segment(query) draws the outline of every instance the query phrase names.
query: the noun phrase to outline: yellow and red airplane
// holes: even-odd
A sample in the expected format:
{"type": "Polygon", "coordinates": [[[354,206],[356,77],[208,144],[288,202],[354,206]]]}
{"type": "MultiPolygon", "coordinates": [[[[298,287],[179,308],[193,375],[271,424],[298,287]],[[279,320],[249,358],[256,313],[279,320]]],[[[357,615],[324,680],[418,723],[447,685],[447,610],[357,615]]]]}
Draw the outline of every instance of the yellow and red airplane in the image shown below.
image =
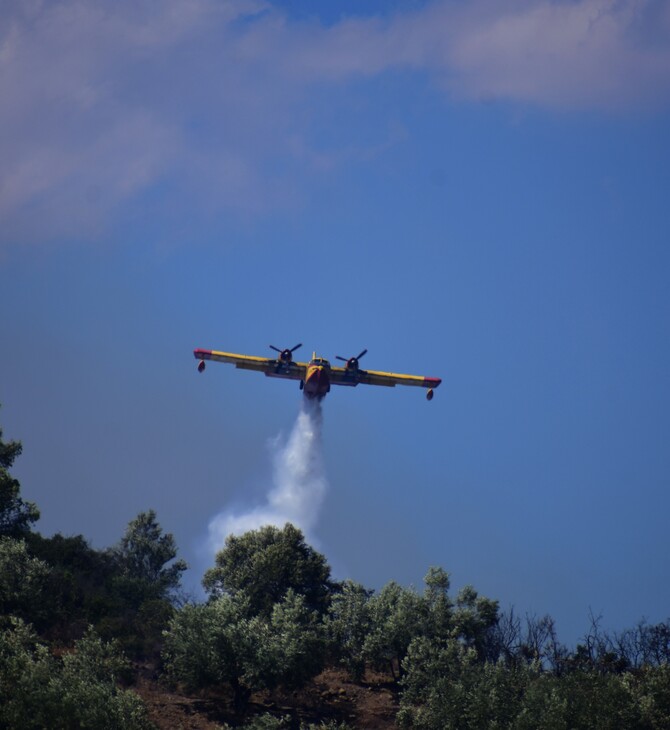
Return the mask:
{"type": "Polygon", "coordinates": [[[293,362],[293,352],[303,345],[299,344],[291,348],[282,350],[270,344],[270,348],[278,353],[277,358],[268,358],[201,349],[194,349],[194,357],[199,360],[198,371],[203,372],[205,368],[205,361],[210,360],[234,364],[237,368],[263,372],[267,376],[300,381],[300,388],[307,398],[321,400],[330,390],[330,385],[356,386],[360,383],[365,384],[393,387],[397,385],[417,386],[427,388],[426,398],[432,400],[435,388],[440,385],[442,379],[368,370],[362,370],[359,366],[359,361],[368,351],[364,350],[356,357],[345,358],[337,356],[338,360],[345,362],[345,367],[332,367],[328,360],[318,356],[314,353],[310,362],[293,362]]]}

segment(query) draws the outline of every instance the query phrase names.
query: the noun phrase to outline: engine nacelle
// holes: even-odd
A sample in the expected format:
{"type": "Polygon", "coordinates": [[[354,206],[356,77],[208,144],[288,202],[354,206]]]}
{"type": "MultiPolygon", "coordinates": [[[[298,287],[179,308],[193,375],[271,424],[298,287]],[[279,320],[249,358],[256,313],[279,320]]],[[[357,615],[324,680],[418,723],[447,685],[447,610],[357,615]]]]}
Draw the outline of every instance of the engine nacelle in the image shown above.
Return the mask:
{"type": "Polygon", "coordinates": [[[346,363],[345,366],[346,371],[357,373],[359,370],[359,360],[367,353],[367,349],[365,349],[360,353],[356,357],[344,358],[339,355],[335,358],[346,363]]]}
{"type": "Polygon", "coordinates": [[[206,366],[204,360],[201,360],[198,365],[197,368],[200,373],[204,372],[206,366]]]}
{"type": "Polygon", "coordinates": [[[270,349],[274,350],[275,352],[279,353],[277,360],[284,365],[290,365],[293,360],[293,352],[302,346],[302,344],[299,344],[291,348],[280,349],[273,345],[270,345],[270,349]]]}
{"type": "Polygon", "coordinates": [[[432,400],[434,396],[434,392],[432,388],[431,388],[427,390],[426,396],[427,400],[431,401],[432,400]]]}

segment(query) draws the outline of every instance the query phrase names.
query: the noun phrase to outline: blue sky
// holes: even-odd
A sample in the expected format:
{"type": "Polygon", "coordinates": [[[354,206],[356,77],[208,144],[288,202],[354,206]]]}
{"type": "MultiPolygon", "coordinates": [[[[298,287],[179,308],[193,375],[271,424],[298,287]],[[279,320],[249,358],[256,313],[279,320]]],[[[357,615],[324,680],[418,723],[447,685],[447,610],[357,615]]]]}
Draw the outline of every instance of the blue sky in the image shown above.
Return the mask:
{"type": "Polygon", "coordinates": [[[24,453],[14,468],[25,497],[39,503],[43,533],[85,534],[97,547],[114,543],[139,510],[154,508],[192,566],[192,585],[212,562],[202,549],[209,520],[222,509],[259,503],[271,478],[270,441],[294,424],[300,397],[296,385],[212,365],[202,377],[195,371],[194,346],[264,355],[270,343],[347,356],[368,348],[364,366],[444,378],[431,404],[413,389],[340,389],[324,403],[324,458],[330,487],[314,533],[338,574],[378,588],[390,579],[418,586],[429,565],[443,565],[458,588],[466,583],[516,609],[555,616],[561,638],[571,643],[587,628],[590,609],[615,628],[670,616],[670,383],[670,265],[670,8],[659,0],[356,2],[63,2],[5,3],[0,11],[0,337],[0,418],[6,436],[24,441],[24,453]]]}

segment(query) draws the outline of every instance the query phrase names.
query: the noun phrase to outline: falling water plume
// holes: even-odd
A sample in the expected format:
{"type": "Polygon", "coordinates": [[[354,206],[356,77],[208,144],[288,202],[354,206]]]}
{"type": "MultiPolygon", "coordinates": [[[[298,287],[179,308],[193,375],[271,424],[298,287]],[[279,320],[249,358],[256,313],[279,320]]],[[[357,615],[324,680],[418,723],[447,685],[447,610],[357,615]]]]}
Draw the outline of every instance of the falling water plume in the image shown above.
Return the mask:
{"type": "Polygon", "coordinates": [[[266,496],[266,502],[245,512],[238,513],[232,510],[225,510],[212,519],[209,525],[209,544],[211,551],[215,553],[223,547],[226,537],[230,534],[238,535],[265,525],[283,526],[288,521],[301,529],[309,536],[318,519],[320,510],[327,488],[321,449],[322,409],[319,401],[304,398],[294,427],[286,443],[281,447],[279,438],[273,445],[273,486],[266,496]]]}

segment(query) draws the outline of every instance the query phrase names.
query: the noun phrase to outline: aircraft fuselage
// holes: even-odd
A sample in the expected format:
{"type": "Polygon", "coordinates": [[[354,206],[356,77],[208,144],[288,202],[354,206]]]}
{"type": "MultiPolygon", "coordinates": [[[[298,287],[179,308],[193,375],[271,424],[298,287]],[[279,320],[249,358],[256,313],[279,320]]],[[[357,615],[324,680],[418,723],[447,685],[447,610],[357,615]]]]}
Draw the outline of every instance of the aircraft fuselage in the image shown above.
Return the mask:
{"type": "Polygon", "coordinates": [[[330,363],[326,360],[322,358],[313,357],[308,366],[305,378],[302,386],[304,395],[308,398],[321,400],[330,390],[330,379],[329,375],[330,369],[330,363]]]}

